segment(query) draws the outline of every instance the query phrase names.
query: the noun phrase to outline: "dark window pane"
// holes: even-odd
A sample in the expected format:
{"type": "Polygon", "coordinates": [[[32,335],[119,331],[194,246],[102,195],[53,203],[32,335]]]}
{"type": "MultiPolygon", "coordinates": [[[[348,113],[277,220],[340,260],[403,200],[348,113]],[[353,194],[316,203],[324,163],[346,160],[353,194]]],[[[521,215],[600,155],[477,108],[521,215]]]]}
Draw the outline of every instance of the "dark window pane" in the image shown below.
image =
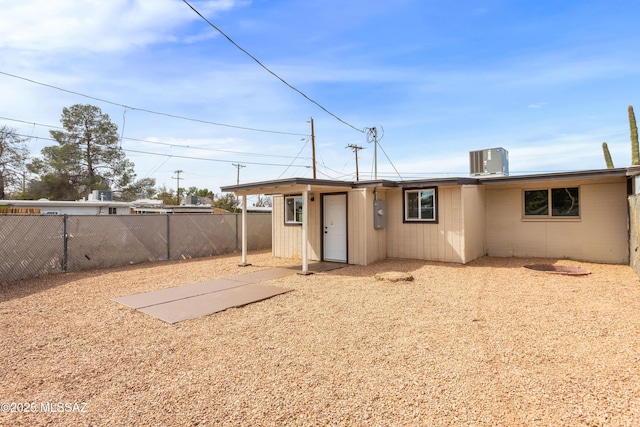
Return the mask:
{"type": "Polygon", "coordinates": [[[549,211],[548,202],[548,190],[535,190],[531,191],[524,191],[525,205],[525,215],[548,215],[549,211]]]}
{"type": "Polygon", "coordinates": [[[302,201],[302,197],[297,197],[295,198],[296,212],[296,221],[301,223],[303,220],[302,215],[303,217],[302,201]]]}
{"type": "Polygon", "coordinates": [[[286,214],[285,219],[287,222],[291,222],[295,221],[295,199],[293,198],[286,198],[286,214]]]}
{"type": "Polygon", "coordinates": [[[434,191],[432,190],[421,191],[421,219],[434,219],[434,191]]]}
{"type": "Polygon", "coordinates": [[[407,219],[419,219],[418,200],[418,192],[406,192],[407,201],[406,210],[406,215],[407,219]]]}
{"type": "Polygon", "coordinates": [[[577,186],[572,188],[559,188],[551,190],[552,206],[552,216],[579,216],[579,205],[578,190],[577,186]]]}

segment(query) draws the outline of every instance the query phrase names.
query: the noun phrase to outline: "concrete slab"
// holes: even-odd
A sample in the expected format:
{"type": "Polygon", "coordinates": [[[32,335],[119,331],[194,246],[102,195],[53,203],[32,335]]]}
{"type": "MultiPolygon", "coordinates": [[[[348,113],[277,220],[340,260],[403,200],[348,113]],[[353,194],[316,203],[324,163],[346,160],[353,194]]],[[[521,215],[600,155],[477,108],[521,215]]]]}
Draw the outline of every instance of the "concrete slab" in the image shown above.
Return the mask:
{"type": "MultiPolygon", "coordinates": [[[[308,265],[308,270],[311,272],[322,272],[329,271],[346,267],[349,264],[344,263],[325,261],[320,261],[318,262],[313,262],[308,265]]],[[[293,266],[287,268],[292,269],[297,271],[301,271],[302,266],[293,266]]]]}
{"type": "Polygon", "coordinates": [[[138,310],[172,324],[186,320],[193,319],[212,314],[233,307],[237,307],[260,301],[278,295],[291,291],[291,290],[272,286],[255,284],[245,284],[240,286],[220,291],[177,300],[142,308],[138,310]]]}
{"type": "Polygon", "coordinates": [[[164,303],[171,301],[192,297],[240,286],[244,284],[233,280],[223,278],[181,286],[163,289],[155,291],[114,298],[113,300],[129,307],[136,309],[164,303]]]}
{"type": "Polygon", "coordinates": [[[285,268],[272,268],[274,269],[263,270],[234,276],[227,279],[247,284],[250,283],[259,283],[265,281],[274,279],[294,274],[291,269],[285,268]]]}
{"type": "MultiPolygon", "coordinates": [[[[127,296],[112,298],[116,302],[151,315],[169,323],[174,323],[184,320],[193,319],[218,312],[228,308],[241,306],[266,299],[291,290],[264,285],[258,285],[258,283],[295,274],[299,271],[302,267],[291,267],[289,268],[275,268],[224,278],[127,296]]],[[[309,270],[316,272],[327,271],[346,266],[347,264],[327,262],[316,262],[309,264],[309,270]]]]}

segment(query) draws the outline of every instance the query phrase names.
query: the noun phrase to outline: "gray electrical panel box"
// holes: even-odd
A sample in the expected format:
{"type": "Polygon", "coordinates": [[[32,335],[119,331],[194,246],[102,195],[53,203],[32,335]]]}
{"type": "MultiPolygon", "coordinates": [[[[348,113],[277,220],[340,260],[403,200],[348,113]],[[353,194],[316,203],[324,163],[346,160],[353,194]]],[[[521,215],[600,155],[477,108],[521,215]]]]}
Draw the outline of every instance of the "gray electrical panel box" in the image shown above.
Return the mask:
{"type": "Polygon", "coordinates": [[[488,149],[475,151],[470,152],[470,175],[475,176],[499,175],[508,176],[509,174],[508,157],[508,151],[503,148],[502,147],[488,149]]]}
{"type": "Polygon", "coordinates": [[[386,202],[383,200],[374,200],[374,229],[382,229],[386,227],[386,202]]]}

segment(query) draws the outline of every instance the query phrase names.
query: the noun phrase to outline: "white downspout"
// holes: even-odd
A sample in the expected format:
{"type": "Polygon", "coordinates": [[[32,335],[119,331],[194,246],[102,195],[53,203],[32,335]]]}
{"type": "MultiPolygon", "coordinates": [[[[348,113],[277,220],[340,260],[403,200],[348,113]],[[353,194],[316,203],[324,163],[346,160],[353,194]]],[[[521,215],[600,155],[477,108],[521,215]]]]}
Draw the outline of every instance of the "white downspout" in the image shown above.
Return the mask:
{"type": "Polygon", "coordinates": [[[247,239],[248,241],[247,232],[247,198],[246,194],[242,196],[242,226],[241,224],[242,230],[242,264],[239,266],[247,266],[252,265],[247,263],[247,239]]]}

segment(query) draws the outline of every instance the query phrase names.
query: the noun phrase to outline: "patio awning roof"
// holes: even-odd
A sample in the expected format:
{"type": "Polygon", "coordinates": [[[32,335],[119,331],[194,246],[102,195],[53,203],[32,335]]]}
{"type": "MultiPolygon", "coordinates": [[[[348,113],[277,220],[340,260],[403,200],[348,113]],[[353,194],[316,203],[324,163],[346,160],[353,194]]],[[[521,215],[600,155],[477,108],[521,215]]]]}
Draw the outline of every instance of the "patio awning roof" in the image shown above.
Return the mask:
{"type": "Polygon", "coordinates": [[[226,192],[233,192],[239,195],[266,194],[292,194],[301,192],[313,188],[313,191],[334,190],[344,188],[351,188],[354,182],[330,180],[323,180],[303,178],[290,178],[286,179],[265,181],[235,185],[221,187],[221,191],[226,192]]]}

